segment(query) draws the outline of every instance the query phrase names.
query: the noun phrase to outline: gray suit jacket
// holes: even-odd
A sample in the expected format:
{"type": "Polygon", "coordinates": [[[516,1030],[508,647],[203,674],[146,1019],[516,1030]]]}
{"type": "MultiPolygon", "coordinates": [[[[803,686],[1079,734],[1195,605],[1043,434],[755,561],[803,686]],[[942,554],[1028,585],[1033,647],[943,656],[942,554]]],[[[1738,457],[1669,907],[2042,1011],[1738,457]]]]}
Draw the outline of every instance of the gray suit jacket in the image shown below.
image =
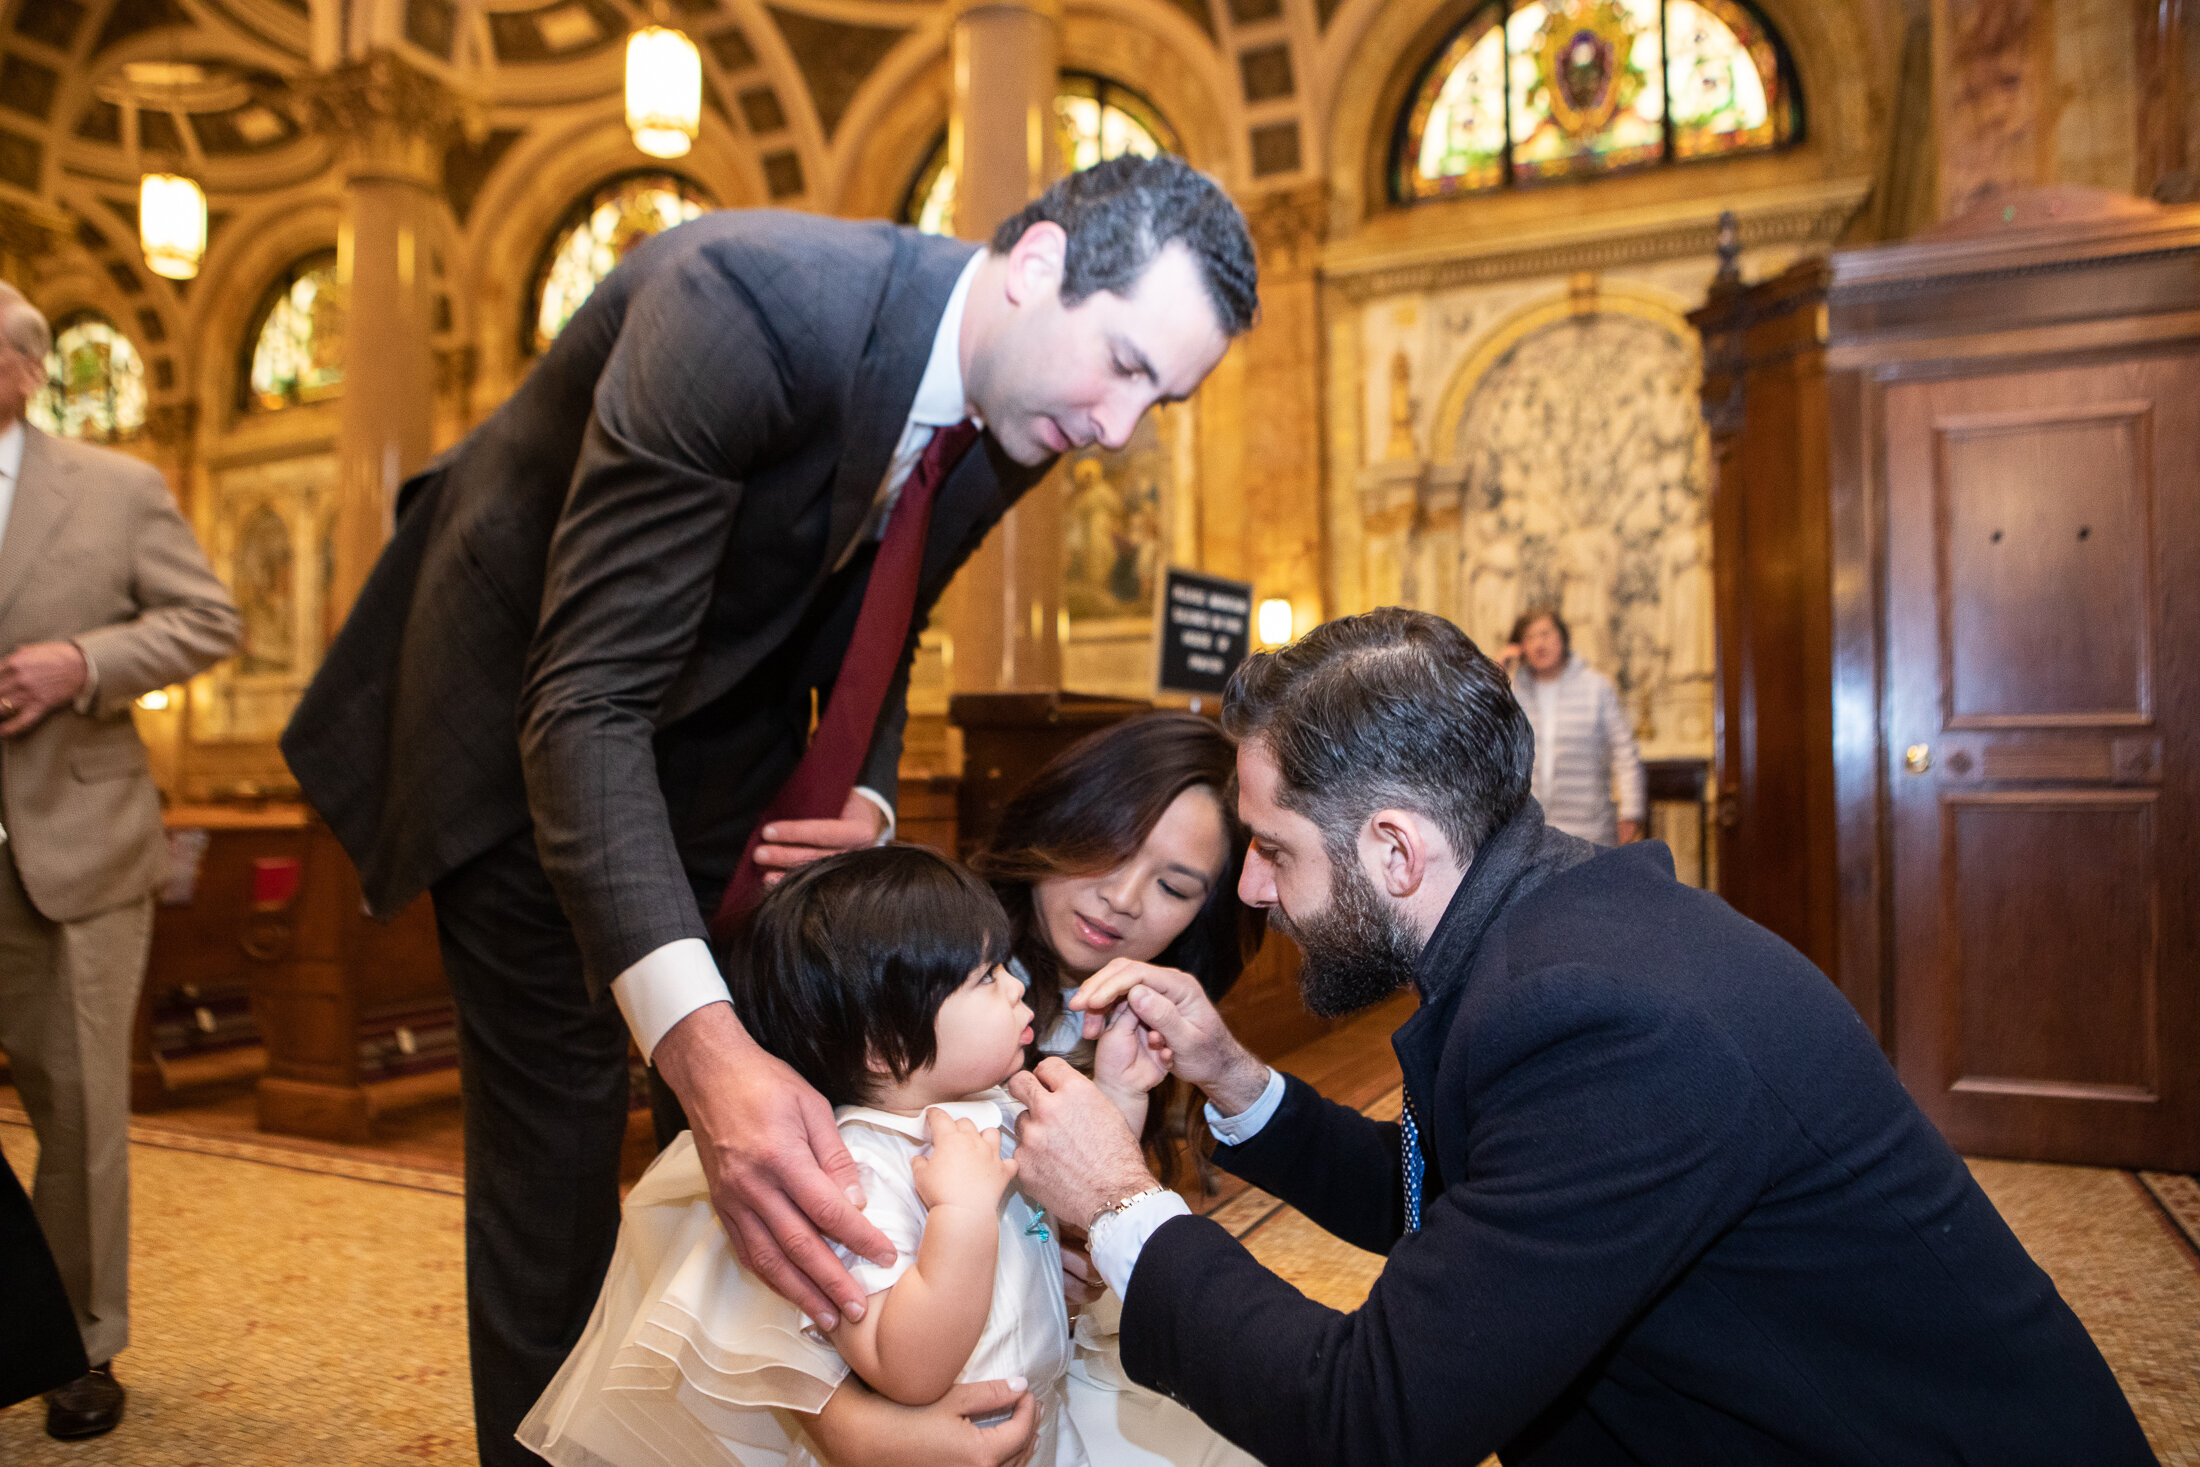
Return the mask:
{"type": "MultiPolygon", "coordinates": [[[[704,934],[701,913],[757,815],[799,755],[810,689],[825,697],[853,626],[868,557],[840,576],[830,569],[858,532],[901,433],[949,294],[973,247],[891,226],[762,211],[724,211],[641,244],[599,287],[510,401],[402,493],[397,530],[283,738],[300,785],[354,856],[372,909],[388,915],[453,868],[530,825],[596,988],[663,943],[704,934]]],[[[916,623],[993,523],[1045,471],[1013,464],[986,435],[941,489],[927,542],[916,623]]],[[[892,797],[913,633],[863,781],[892,797]]]]}
{"type": "Polygon", "coordinates": [[[0,655],[29,643],[74,640],[97,675],[98,694],[88,713],[58,708],[29,731],[0,743],[0,812],[26,892],[43,916],[71,922],[143,897],[158,883],[165,863],[158,798],[129,707],[139,694],[189,677],[236,649],[239,616],[155,468],[125,455],[48,435],[26,424],[21,477],[0,547],[0,655]]]}

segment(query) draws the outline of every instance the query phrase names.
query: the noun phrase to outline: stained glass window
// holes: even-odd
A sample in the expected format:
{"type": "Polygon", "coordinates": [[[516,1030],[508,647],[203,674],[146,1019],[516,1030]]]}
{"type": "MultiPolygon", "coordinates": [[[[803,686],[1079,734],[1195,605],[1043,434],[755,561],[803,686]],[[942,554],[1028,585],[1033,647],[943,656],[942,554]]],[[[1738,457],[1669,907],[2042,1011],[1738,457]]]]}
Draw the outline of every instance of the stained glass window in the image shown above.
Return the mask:
{"type": "Polygon", "coordinates": [[[274,410],[297,404],[328,400],[341,389],[345,314],[335,255],[325,252],[296,263],[275,283],[257,318],[246,376],[246,406],[259,410],[274,410]]]}
{"type": "MultiPolygon", "coordinates": [[[[1078,172],[1104,160],[1127,154],[1147,157],[1180,150],[1173,131],[1152,105],[1136,93],[1104,78],[1080,73],[1063,73],[1056,103],[1058,142],[1065,172],[1078,172]]],[[[956,174],[943,136],[915,178],[902,212],[903,220],[930,234],[953,233],[956,174]]]]}
{"type": "Polygon", "coordinates": [[[526,344],[535,353],[544,349],[554,340],[600,282],[638,242],[718,207],[715,201],[695,184],[673,173],[652,172],[628,175],[605,184],[571,212],[555,233],[537,274],[526,344]]]}
{"type": "Polygon", "coordinates": [[[1799,140],[1802,121],[1792,73],[1776,35],[1742,0],[1498,0],[1474,13],[1432,58],[1400,119],[1392,172],[1393,195],[1403,202],[1626,167],[1780,147],[1799,140]]]}
{"type": "Polygon", "coordinates": [[[1774,146],[1790,140],[1796,130],[1792,87],[1784,85],[1778,47],[1764,23],[1742,6],[1726,0],[1667,0],[1666,24],[1673,146],[1676,157],[1686,158],[1774,146]]]}
{"type": "Polygon", "coordinates": [[[90,311],[64,318],[45,360],[47,386],[28,403],[28,421],[50,434],[97,441],[113,441],[141,431],[148,415],[144,365],[131,339],[104,317],[90,311]]]}

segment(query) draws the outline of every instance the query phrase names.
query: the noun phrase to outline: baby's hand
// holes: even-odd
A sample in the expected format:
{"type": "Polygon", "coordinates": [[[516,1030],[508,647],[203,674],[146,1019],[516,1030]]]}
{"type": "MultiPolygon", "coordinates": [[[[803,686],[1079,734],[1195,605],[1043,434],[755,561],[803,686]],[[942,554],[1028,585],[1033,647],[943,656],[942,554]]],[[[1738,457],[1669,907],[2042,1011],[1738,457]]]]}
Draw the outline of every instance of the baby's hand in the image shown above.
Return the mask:
{"type": "Polygon", "coordinates": [[[1000,1136],[997,1127],[980,1130],[969,1120],[953,1118],[936,1108],[927,1110],[925,1118],[932,1141],[931,1154],[914,1159],[912,1167],[917,1193],[928,1209],[951,1204],[967,1206],[990,1212],[997,1209],[1002,1195],[1017,1173],[1014,1160],[1000,1155],[1000,1136]]]}
{"type": "Polygon", "coordinates": [[[1141,1024],[1126,1002],[1108,1015],[1095,1049],[1094,1080],[1103,1090],[1116,1095],[1142,1095],[1152,1090],[1167,1074],[1168,1054],[1159,1036],[1141,1024]]]}

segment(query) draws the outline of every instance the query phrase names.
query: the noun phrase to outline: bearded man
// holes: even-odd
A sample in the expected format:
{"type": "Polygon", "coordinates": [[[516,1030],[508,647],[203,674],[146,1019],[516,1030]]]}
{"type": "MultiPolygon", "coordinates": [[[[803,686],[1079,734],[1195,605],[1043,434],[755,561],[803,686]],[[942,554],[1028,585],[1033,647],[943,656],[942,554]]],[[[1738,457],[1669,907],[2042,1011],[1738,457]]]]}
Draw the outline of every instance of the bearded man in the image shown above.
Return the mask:
{"type": "Polygon", "coordinates": [[[1234,1040],[1189,976],[1118,960],[1071,1000],[1089,1019],[1124,1001],[1159,1039],[1173,1071],[1206,1091],[1220,1164],[1387,1262],[1361,1309],[1342,1313],[1307,1299],[1146,1174],[1134,1138],[1092,1084],[1055,1059],[1011,1083],[1030,1111],[1020,1125],[1019,1186],[1052,1214],[1089,1227],[1093,1263],[1122,1297],[1122,1365],[1136,1382],[1171,1395],[1269,1466],[1476,1463],[1494,1450],[1509,1464],[1858,1463],[2137,1464],[2155,1461],[2120,1389],[2085,1330],[1915,1104],[1841,994],[1795,950],[1707,894],[1680,885],[1661,842],[1604,851],[1549,827],[1529,793],[1533,736],[1501,670],[1454,626],[1424,613],[1390,609],[1326,624],[1294,646],[1247,660],[1226,694],[1224,722],[1239,739],[1240,812],[1253,836],[1239,892],[1302,946],[1308,1007],[1341,1016],[1413,986],[1422,1002],[1392,1038],[1405,1080],[1401,1120],[1381,1124],[1267,1068],[1234,1040]]]}

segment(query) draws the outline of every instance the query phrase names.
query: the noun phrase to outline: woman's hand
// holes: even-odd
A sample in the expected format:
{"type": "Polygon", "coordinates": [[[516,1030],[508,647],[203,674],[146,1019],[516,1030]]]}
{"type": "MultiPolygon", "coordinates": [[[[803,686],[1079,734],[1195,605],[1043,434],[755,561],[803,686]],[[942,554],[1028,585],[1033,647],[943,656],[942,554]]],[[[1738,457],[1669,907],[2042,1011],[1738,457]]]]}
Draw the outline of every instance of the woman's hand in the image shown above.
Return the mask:
{"type": "Polygon", "coordinates": [[[1185,973],[1119,958],[1106,965],[1068,998],[1068,1006],[1087,1013],[1087,1029],[1092,1030],[1106,1009],[1120,1001],[1134,1013],[1143,1026],[1158,1035],[1170,1057],[1167,1066],[1176,1076],[1200,1087],[1222,1114],[1237,1114],[1257,1101],[1268,1082],[1268,1068],[1236,1041],[1196,979],[1185,973]]]}
{"type": "Polygon", "coordinates": [[[1016,1176],[1016,1163],[1000,1154],[1000,1138],[998,1128],[978,1129],[970,1120],[951,1118],[945,1111],[933,1107],[924,1113],[933,1148],[928,1156],[918,1156],[911,1165],[918,1195],[929,1209],[950,1205],[968,1206],[991,1214],[997,1210],[1003,1193],[1016,1176]]]}
{"type": "Polygon", "coordinates": [[[1524,656],[1523,650],[1519,642],[1508,642],[1496,652],[1496,660],[1508,677],[1516,671],[1524,656]]]}
{"type": "Polygon", "coordinates": [[[851,1373],[808,1427],[827,1457],[844,1467],[1019,1467],[1028,1460],[1036,1440],[1037,1406],[1021,1378],[956,1385],[930,1407],[904,1407],[875,1394],[851,1373]]]}
{"type": "Polygon", "coordinates": [[[1145,1094],[1167,1077],[1171,1055],[1162,1037],[1142,1024],[1126,1003],[1108,1014],[1095,1050],[1094,1082],[1114,1096],[1145,1094]]]}

